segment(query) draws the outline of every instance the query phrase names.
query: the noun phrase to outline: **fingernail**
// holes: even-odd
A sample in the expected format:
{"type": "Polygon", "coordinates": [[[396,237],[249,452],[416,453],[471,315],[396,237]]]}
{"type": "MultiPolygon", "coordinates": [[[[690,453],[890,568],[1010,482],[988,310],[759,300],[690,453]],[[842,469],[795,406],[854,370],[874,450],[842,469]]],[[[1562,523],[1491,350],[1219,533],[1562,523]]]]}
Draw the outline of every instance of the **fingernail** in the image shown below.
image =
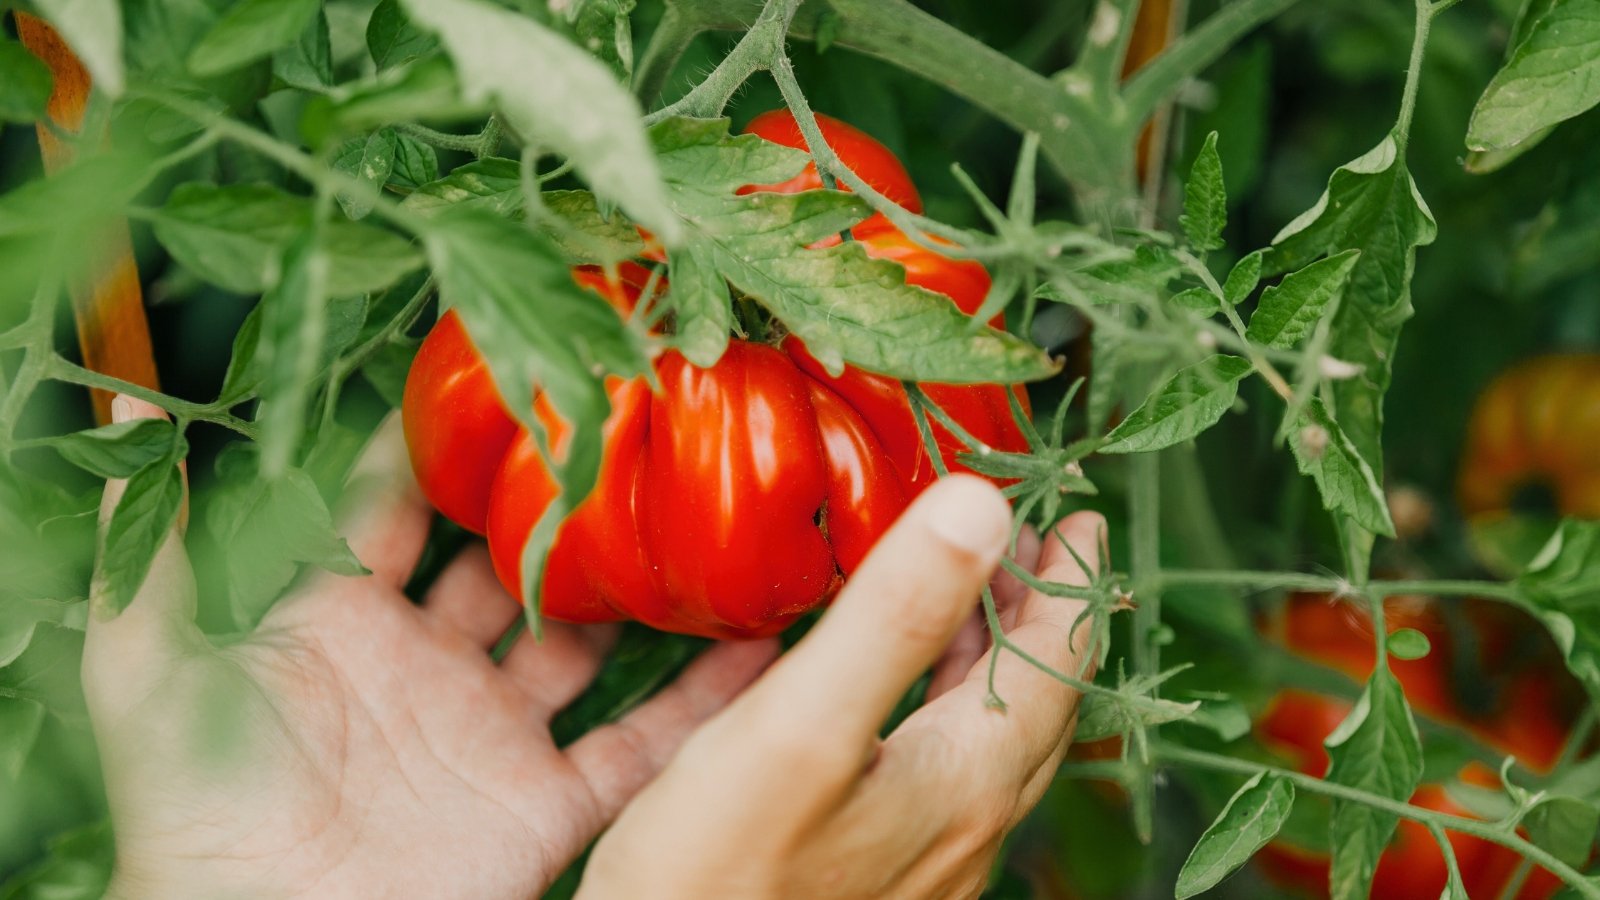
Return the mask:
{"type": "Polygon", "coordinates": [[[994,486],[979,478],[968,475],[954,475],[943,479],[925,494],[929,508],[924,512],[931,530],[951,545],[980,554],[999,556],[1008,539],[1011,522],[1009,507],[994,486]]]}
{"type": "Polygon", "coordinates": [[[134,416],[133,404],[125,395],[119,394],[113,398],[111,405],[111,417],[113,423],[120,423],[132,420],[134,416]]]}

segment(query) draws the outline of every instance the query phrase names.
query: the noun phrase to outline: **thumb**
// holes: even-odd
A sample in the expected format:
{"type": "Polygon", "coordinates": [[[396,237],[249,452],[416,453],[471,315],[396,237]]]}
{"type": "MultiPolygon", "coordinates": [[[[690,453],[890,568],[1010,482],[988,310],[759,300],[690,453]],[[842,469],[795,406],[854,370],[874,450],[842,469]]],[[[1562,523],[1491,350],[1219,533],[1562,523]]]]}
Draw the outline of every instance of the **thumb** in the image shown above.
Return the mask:
{"type": "MultiPolygon", "coordinates": [[[[101,699],[114,703],[118,697],[142,694],[147,679],[183,650],[203,643],[203,637],[195,623],[196,585],[181,536],[180,523],[175,521],[162,539],[144,579],[120,614],[114,609],[104,571],[105,534],[113,514],[128,490],[128,479],[108,480],[101,502],[101,554],[90,590],[90,610],[83,668],[84,686],[92,704],[101,699]]],[[[165,412],[150,403],[119,395],[112,403],[112,421],[118,423],[144,418],[166,418],[165,412]]]]}

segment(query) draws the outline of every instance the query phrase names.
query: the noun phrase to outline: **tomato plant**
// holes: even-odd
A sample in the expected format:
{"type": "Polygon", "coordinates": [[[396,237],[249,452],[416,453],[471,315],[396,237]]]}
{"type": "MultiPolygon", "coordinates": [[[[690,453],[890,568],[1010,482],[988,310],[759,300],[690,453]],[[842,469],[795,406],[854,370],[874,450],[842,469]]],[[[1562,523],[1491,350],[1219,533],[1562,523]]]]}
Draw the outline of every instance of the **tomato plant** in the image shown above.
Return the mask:
{"type": "MultiPolygon", "coordinates": [[[[1275,0],[942,0],[504,0],[28,0],[0,5],[0,771],[0,897],[97,897],[111,863],[113,839],[78,680],[90,584],[115,609],[143,580],[162,536],[186,514],[203,629],[222,643],[248,631],[311,570],[360,571],[334,513],[365,437],[398,406],[420,487],[443,515],[411,590],[419,596],[458,547],[482,540],[528,622],[637,620],[594,687],[556,722],[566,742],[644,699],[710,638],[783,631],[828,600],[899,510],[944,471],[967,468],[1004,488],[1018,534],[1091,506],[1109,519],[1108,566],[1092,586],[1036,585],[1085,602],[1099,673],[1049,672],[1084,692],[1075,753],[989,886],[991,897],[1358,896],[1597,896],[1593,847],[1600,820],[1593,700],[1600,692],[1600,317],[1596,317],[1600,36],[1593,0],[1381,0],[1344,5],[1275,0]],[[171,423],[104,424],[116,391],[162,406],[171,423]],[[101,481],[131,483],[97,528],[101,481]]],[[[998,654],[1017,653],[990,598],[981,598],[998,654]]]]}

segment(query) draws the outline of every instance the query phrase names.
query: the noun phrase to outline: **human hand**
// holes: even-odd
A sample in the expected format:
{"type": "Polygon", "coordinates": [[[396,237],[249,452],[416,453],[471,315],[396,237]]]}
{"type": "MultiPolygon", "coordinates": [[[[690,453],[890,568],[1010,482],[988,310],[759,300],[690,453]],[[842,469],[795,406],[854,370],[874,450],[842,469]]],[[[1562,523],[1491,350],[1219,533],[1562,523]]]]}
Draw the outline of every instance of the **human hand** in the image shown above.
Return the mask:
{"type": "MultiPolygon", "coordinates": [[[[592,680],[616,631],[547,622],[542,645],[524,633],[498,667],[487,652],[522,613],[498,585],[482,547],[470,548],[450,564],[418,608],[400,591],[423,548],[431,512],[415,488],[397,427],[385,427],[373,440],[351,483],[357,498],[345,534],[371,575],[354,579],[320,572],[274,608],[256,632],[239,643],[215,648],[195,626],[196,587],[179,534],[169,535],[132,604],[115,617],[97,600],[88,631],[82,675],[101,754],[118,846],[112,897],[530,897],[542,891],[666,762],[686,735],[751,680],[776,654],[774,642],[720,645],[706,652],[670,687],[614,725],[595,730],[562,752],[552,742],[548,722],[592,680]]],[[[119,397],[116,419],[161,415],[156,408],[119,397]]],[[[124,487],[112,482],[102,507],[109,513],[124,487]]]]}
{"type": "MultiPolygon", "coordinates": [[[[988,658],[972,615],[973,600],[1001,557],[1010,525],[1010,512],[994,487],[974,477],[955,475],[927,490],[873,550],[816,628],[742,695],[692,736],[662,775],[629,805],[590,857],[580,898],[977,897],[1004,837],[1043,796],[1067,748],[1076,716],[1078,693],[1009,652],[996,661],[995,688],[1010,707],[1003,711],[986,706],[988,658]],[[937,659],[928,702],[881,742],[877,733],[899,696],[937,659]]],[[[1058,671],[1075,672],[1088,649],[1090,628],[1072,629],[1084,603],[1047,597],[1004,575],[994,582],[1010,641],[1058,671]]],[[[1044,548],[1031,534],[1018,548],[1017,563],[1051,581],[1083,584],[1090,578],[1065,545],[1092,567],[1098,561],[1103,519],[1080,512],[1064,521],[1044,548]]]]}

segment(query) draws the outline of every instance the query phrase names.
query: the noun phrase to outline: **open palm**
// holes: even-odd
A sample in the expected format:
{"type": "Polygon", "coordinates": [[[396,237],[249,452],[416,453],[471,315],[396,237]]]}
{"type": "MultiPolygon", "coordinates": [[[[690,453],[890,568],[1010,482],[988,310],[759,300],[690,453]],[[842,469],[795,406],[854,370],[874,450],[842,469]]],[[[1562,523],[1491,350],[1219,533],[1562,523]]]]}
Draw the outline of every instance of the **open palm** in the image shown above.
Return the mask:
{"type": "MultiPolygon", "coordinates": [[[[541,644],[524,634],[498,666],[487,653],[521,612],[494,580],[486,553],[474,547],[453,561],[418,608],[400,592],[422,549],[430,514],[411,480],[396,428],[381,431],[357,472],[363,488],[347,536],[372,575],[356,578],[320,574],[278,605],[247,641],[215,649],[194,625],[195,585],[178,534],[170,536],[139,595],[120,616],[94,615],[84,663],[85,687],[104,762],[119,845],[113,896],[300,896],[524,897],[537,895],[662,767],[689,732],[755,677],[776,653],[771,642],[717,646],[692,665],[676,683],[624,719],[559,750],[550,737],[549,720],[592,680],[615,632],[551,623],[541,644]]],[[[122,415],[154,414],[135,405],[122,415]]]]}

